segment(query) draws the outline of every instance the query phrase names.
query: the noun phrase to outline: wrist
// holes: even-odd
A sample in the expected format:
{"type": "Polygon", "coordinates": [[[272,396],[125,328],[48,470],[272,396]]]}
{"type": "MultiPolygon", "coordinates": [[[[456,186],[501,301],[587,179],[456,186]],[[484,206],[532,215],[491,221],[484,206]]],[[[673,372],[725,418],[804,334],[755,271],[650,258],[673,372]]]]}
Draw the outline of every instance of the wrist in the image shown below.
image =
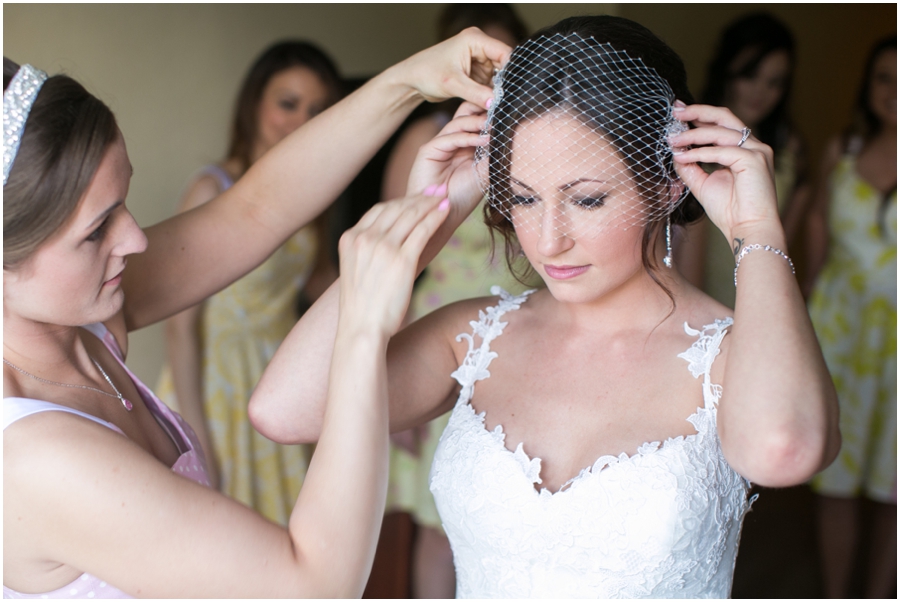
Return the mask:
{"type": "Polygon", "coordinates": [[[392,99],[391,105],[397,108],[411,111],[425,100],[419,90],[410,80],[407,61],[403,61],[388,68],[373,79],[373,83],[383,86],[383,97],[392,99]]]}
{"type": "Polygon", "coordinates": [[[729,240],[735,259],[748,245],[757,244],[766,245],[787,251],[787,244],[783,228],[780,221],[776,222],[767,221],[761,222],[739,224],[732,229],[729,240]]]}

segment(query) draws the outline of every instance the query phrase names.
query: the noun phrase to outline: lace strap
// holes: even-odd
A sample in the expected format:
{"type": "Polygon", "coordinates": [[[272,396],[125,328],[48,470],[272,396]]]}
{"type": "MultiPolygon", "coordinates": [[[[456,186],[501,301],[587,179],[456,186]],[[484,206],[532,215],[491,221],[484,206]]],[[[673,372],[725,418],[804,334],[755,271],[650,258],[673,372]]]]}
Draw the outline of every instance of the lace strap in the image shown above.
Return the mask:
{"type": "Polygon", "coordinates": [[[703,385],[704,404],[707,409],[716,407],[722,391],[721,385],[711,383],[710,376],[711,366],[720,352],[720,345],[729,328],[733,323],[733,319],[729,317],[724,319],[716,319],[713,324],[706,325],[700,330],[693,329],[685,321],[684,328],[687,335],[697,337],[697,339],[688,350],[677,356],[689,362],[688,367],[695,379],[704,376],[703,385]]]}
{"type": "Polygon", "coordinates": [[[517,296],[512,295],[498,286],[491,286],[491,293],[500,297],[498,305],[479,310],[479,320],[469,322],[473,330],[472,334],[462,333],[456,337],[456,341],[466,340],[468,344],[468,350],[462,364],[450,375],[457,380],[463,388],[460,399],[469,400],[476,381],[490,377],[488,369],[490,362],[498,355],[490,350],[490,343],[501,334],[507,322],[501,322],[500,318],[509,311],[518,309],[535,290],[529,290],[517,296]],[[477,334],[481,339],[480,345],[476,346],[474,338],[477,334]]]}

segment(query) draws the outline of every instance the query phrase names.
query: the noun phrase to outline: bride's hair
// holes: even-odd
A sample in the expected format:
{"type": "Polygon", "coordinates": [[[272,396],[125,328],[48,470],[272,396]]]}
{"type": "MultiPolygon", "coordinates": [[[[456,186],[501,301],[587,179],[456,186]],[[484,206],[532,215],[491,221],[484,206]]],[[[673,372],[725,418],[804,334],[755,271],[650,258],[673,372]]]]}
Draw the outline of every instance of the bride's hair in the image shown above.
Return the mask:
{"type": "Polygon", "coordinates": [[[521,281],[529,278],[530,265],[525,273],[515,273],[519,252],[508,204],[504,205],[516,126],[527,120],[558,112],[570,114],[608,141],[622,158],[643,201],[640,221],[643,225],[642,256],[644,267],[657,282],[655,245],[666,220],[658,219],[671,212],[672,225],[685,225],[702,217],[703,209],[690,194],[672,211],[666,208],[666,200],[680,195],[669,149],[666,142],[667,128],[672,125],[671,102],[678,99],[689,104],[693,102],[682,61],[676,53],[646,28],[628,19],[610,16],[583,16],[569,18],[535,33],[527,42],[517,48],[501,74],[490,123],[491,142],[487,152],[487,182],[491,198],[484,208],[486,222],[493,232],[505,237],[507,263],[521,281]]]}
{"type": "MultiPolygon", "coordinates": [[[[41,88],[30,110],[9,177],[3,188],[3,269],[10,269],[22,263],[45,241],[62,226],[73,212],[94,176],[107,149],[118,137],[118,129],[114,115],[106,105],[88,92],[81,84],[66,75],[57,75],[48,78],[41,88]]],[[[4,91],[20,67],[4,56],[4,91]]]]}

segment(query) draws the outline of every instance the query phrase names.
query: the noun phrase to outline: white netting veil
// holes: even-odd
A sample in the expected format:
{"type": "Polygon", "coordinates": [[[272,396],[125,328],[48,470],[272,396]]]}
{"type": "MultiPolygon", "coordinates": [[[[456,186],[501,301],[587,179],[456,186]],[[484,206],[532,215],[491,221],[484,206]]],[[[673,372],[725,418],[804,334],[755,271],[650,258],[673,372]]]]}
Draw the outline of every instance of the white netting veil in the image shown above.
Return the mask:
{"type": "Polygon", "coordinates": [[[517,47],[508,63],[494,78],[494,99],[483,134],[490,136],[489,146],[478,148],[474,164],[490,206],[511,221],[519,235],[538,231],[556,236],[595,236],[605,229],[638,226],[667,217],[689,193],[674,171],[668,137],[687,129],[687,125],[673,118],[674,93],[668,83],[640,59],[595,40],[572,33],[538,37],[517,47]]]}

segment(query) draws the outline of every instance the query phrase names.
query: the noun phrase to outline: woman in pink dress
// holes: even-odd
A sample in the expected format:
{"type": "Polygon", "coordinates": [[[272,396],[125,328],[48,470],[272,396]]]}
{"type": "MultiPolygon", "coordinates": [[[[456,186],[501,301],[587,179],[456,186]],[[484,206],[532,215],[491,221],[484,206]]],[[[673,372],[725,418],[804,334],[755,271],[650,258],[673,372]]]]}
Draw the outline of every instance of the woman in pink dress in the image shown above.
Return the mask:
{"type": "MultiPolygon", "coordinates": [[[[341,342],[336,347],[327,422],[288,527],[280,527],[206,486],[205,463],[191,429],[163,405],[124,367],[128,332],[170,317],[230,284],[259,264],[299,228],[315,219],[419,102],[459,95],[484,107],[490,101],[489,77],[508,55],[509,48],[473,29],[386,70],[355,93],[293,133],[253,165],[235,186],[205,205],[142,231],[125,205],[132,169],[121,133],[110,110],[74,80],[4,60],[4,595],[10,597],[347,597],[360,595],[370,569],[385,499],[388,442],[384,350],[405,309],[418,252],[447,214],[440,197],[408,199],[379,209],[413,205],[402,225],[379,229],[383,222],[368,223],[378,235],[347,235],[355,248],[365,250],[366,266],[346,263],[341,342]]],[[[478,134],[469,134],[459,144],[477,143],[478,134]]]]}

